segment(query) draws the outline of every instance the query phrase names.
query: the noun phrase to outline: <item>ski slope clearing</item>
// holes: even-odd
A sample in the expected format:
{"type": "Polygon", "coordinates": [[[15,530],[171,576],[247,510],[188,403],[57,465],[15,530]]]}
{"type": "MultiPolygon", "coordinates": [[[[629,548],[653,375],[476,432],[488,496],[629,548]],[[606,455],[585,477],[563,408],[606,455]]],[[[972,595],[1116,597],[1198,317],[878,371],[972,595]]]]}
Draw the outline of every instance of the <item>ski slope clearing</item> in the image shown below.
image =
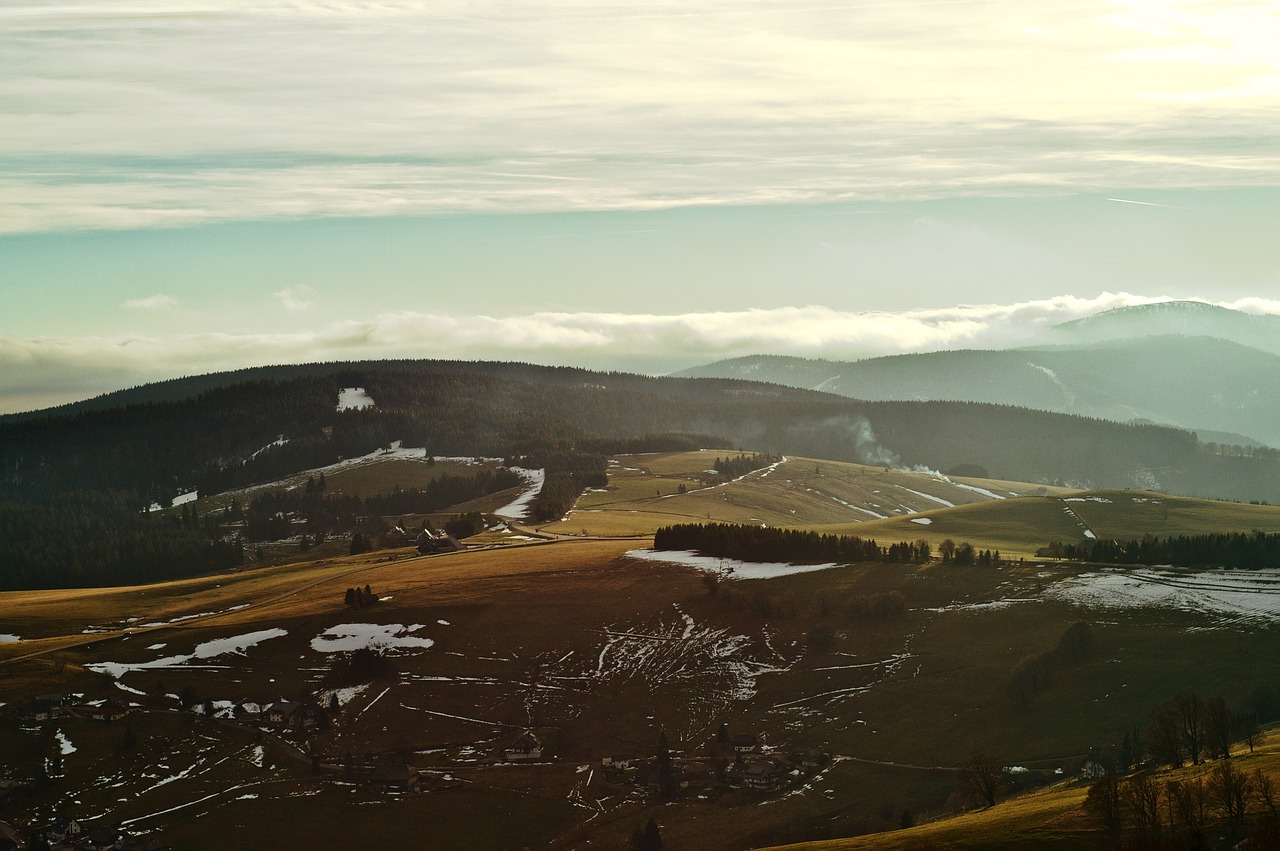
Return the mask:
{"type": "Polygon", "coordinates": [[[363,387],[341,388],[339,395],[336,410],[340,412],[350,410],[356,410],[375,407],[375,402],[363,387]]]}

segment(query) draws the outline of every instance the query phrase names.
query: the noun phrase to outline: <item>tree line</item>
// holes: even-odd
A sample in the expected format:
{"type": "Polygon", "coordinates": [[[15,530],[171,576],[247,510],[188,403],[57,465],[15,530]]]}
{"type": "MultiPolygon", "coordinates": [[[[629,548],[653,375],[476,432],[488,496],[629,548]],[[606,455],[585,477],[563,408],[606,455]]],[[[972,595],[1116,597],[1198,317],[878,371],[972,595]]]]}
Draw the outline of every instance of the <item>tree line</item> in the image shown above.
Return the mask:
{"type": "Polygon", "coordinates": [[[873,539],[780,528],[733,524],[712,523],[708,524],[679,524],[658,528],[654,538],[654,550],[695,550],[707,556],[730,558],[746,561],[773,561],[805,563],[835,562],[839,563],[890,562],[924,563],[931,557],[931,548],[927,541],[905,542],[883,547],[873,539]]]}
{"type": "Polygon", "coordinates": [[[1100,540],[1070,544],[1054,541],[1037,553],[1052,557],[1103,563],[1154,565],[1170,565],[1182,567],[1224,567],[1253,570],[1271,567],[1280,562],[1280,534],[1256,531],[1249,533],[1236,532],[1177,536],[1160,539],[1149,535],[1141,539],[1124,541],[1100,540]]]}

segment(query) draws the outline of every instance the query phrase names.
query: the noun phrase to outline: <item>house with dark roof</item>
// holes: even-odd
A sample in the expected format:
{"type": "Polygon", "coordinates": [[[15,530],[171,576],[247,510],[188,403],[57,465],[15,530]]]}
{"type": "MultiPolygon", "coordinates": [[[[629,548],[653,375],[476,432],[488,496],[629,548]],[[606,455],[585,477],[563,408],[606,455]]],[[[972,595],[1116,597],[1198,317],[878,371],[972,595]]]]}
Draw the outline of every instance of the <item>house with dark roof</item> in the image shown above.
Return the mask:
{"type": "Polygon", "coordinates": [[[525,761],[541,759],[542,747],[537,737],[531,731],[527,731],[504,751],[504,756],[507,761],[525,761]]]}

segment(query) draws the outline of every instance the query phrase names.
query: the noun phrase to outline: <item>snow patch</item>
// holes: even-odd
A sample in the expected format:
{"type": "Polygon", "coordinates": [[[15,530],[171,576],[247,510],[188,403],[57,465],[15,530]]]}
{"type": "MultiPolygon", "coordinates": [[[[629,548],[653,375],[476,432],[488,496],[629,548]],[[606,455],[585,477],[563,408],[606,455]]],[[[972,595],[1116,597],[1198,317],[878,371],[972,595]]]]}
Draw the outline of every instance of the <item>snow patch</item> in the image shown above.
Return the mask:
{"type": "Polygon", "coordinates": [[[14,634],[0,634],[0,644],[18,642],[22,640],[20,637],[14,634]]]}
{"type": "Polygon", "coordinates": [[[61,756],[66,756],[76,752],[77,749],[65,735],[62,730],[58,730],[55,736],[59,744],[61,756]]]}
{"type": "Polygon", "coordinates": [[[132,663],[106,662],[87,664],[86,668],[95,672],[108,674],[117,679],[127,672],[149,669],[179,667],[194,659],[210,659],[231,653],[242,654],[248,649],[263,641],[288,635],[286,630],[279,628],[273,628],[246,634],[204,642],[196,646],[191,654],[170,656],[148,662],[132,663]]]}
{"type": "Polygon", "coordinates": [[[1042,596],[1091,608],[1114,609],[1161,608],[1205,614],[1217,619],[1217,626],[1228,626],[1235,622],[1280,622],[1280,571],[1197,571],[1151,568],[1128,568],[1086,573],[1065,580],[1046,590],[1042,596]]]}
{"type": "Polygon", "coordinates": [[[916,495],[922,498],[933,501],[947,507],[955,507],[954,503],[942,498],[908,488],[901,485],[896,486],[900,488],[916,495]]]}
{"type": "Polygon", "coordinates": [[[919,518],[911,518],[911,522],[922,525],[931,525],[932,519],[925,517],[919,518]]]}
{"type": "Polygon", "coordinates": [[[657,551],[650,549],[639,549],[626,552],[627,556],[638,559],[686,565],[694,567],[705,572],[726,574],[738,579],[764,579],[833,568],[839,566],[835,563],[804,565],[784,563],[767,563],[747,562],[731,559],[704,556],[692,551],[657,551]]]}
{"type": "Polygon", "coordinates": [[[329,628],[311,641],[312,650],[323,653],[350,652],[363,648],[378,649],[428,649],[436,643],[431,639],[408,634],[423,628],[422,624],[405,625],[401,624],[341,624],[329,628]]]}

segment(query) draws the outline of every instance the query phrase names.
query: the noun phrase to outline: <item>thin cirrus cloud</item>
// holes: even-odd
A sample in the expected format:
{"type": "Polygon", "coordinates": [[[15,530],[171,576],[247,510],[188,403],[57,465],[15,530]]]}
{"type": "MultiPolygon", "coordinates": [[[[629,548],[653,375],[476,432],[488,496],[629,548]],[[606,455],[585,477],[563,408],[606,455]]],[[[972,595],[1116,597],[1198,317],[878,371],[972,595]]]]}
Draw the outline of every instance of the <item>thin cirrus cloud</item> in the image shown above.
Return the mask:
{"type": "Polygon", "coordinates": [[[179,306],[179,300],[167,294],[156,294],[148,297],[126,300],[122,305],[129,309],[149,311],[159,311],[173,309],[179,306]]]}
{"type": "MultiPolygon", "coordinates": [[[[1088,297],[1063,296],[1011,304],[963,305],[949,308],[887,312],[849,312],[814,306],[681,314],[556,313],[504,316],[463,316],[409,312],[384,313],[368,319],[342,321],[309,331],[269,334],[208,333],[167,336],[22,338],[0,337],[0,394],[8,406],[36,392],[64,391],[67,399],[90,392],[102,392],[128,382],[169,377],[194,369],[209,371],[276,362],[398,357],[493,357],[553,362],[571,356],[582,362],[621,363],[660,351],[679,352],[683,362],[672,361],[669,368],[702,360],[761,352],[837,358],[967,347],[996,347],[1030,341],[1043,328],[1107,309],[1166,300],[1121,292],[1088,297]],[[169,372],[157,373],[157,363],[169,372]]],[[[1255,313],[1280,314],[1280,301],[1252,298],[1220,305],[1255,313]]]]}
{"type": "Polygon", "coordinates": [[[1201,187],[1280,184],[1274,116],[1280,12],[1273,4],[1058,0],[1032,4],[1002,0],[796,4],[779,0],[710,0],[629,4],[584,0],[491,4],[451,0],[329,3],[275,0],[161,0],[143,5],[117,0],[16,1],[0,7],[0,94],[6,130],[0,140],[0,232],[179,226],[222,220],[469,212],[645,209],[694,204],[752,204],[1054,192],[1101,186],[1201,187]]]}

